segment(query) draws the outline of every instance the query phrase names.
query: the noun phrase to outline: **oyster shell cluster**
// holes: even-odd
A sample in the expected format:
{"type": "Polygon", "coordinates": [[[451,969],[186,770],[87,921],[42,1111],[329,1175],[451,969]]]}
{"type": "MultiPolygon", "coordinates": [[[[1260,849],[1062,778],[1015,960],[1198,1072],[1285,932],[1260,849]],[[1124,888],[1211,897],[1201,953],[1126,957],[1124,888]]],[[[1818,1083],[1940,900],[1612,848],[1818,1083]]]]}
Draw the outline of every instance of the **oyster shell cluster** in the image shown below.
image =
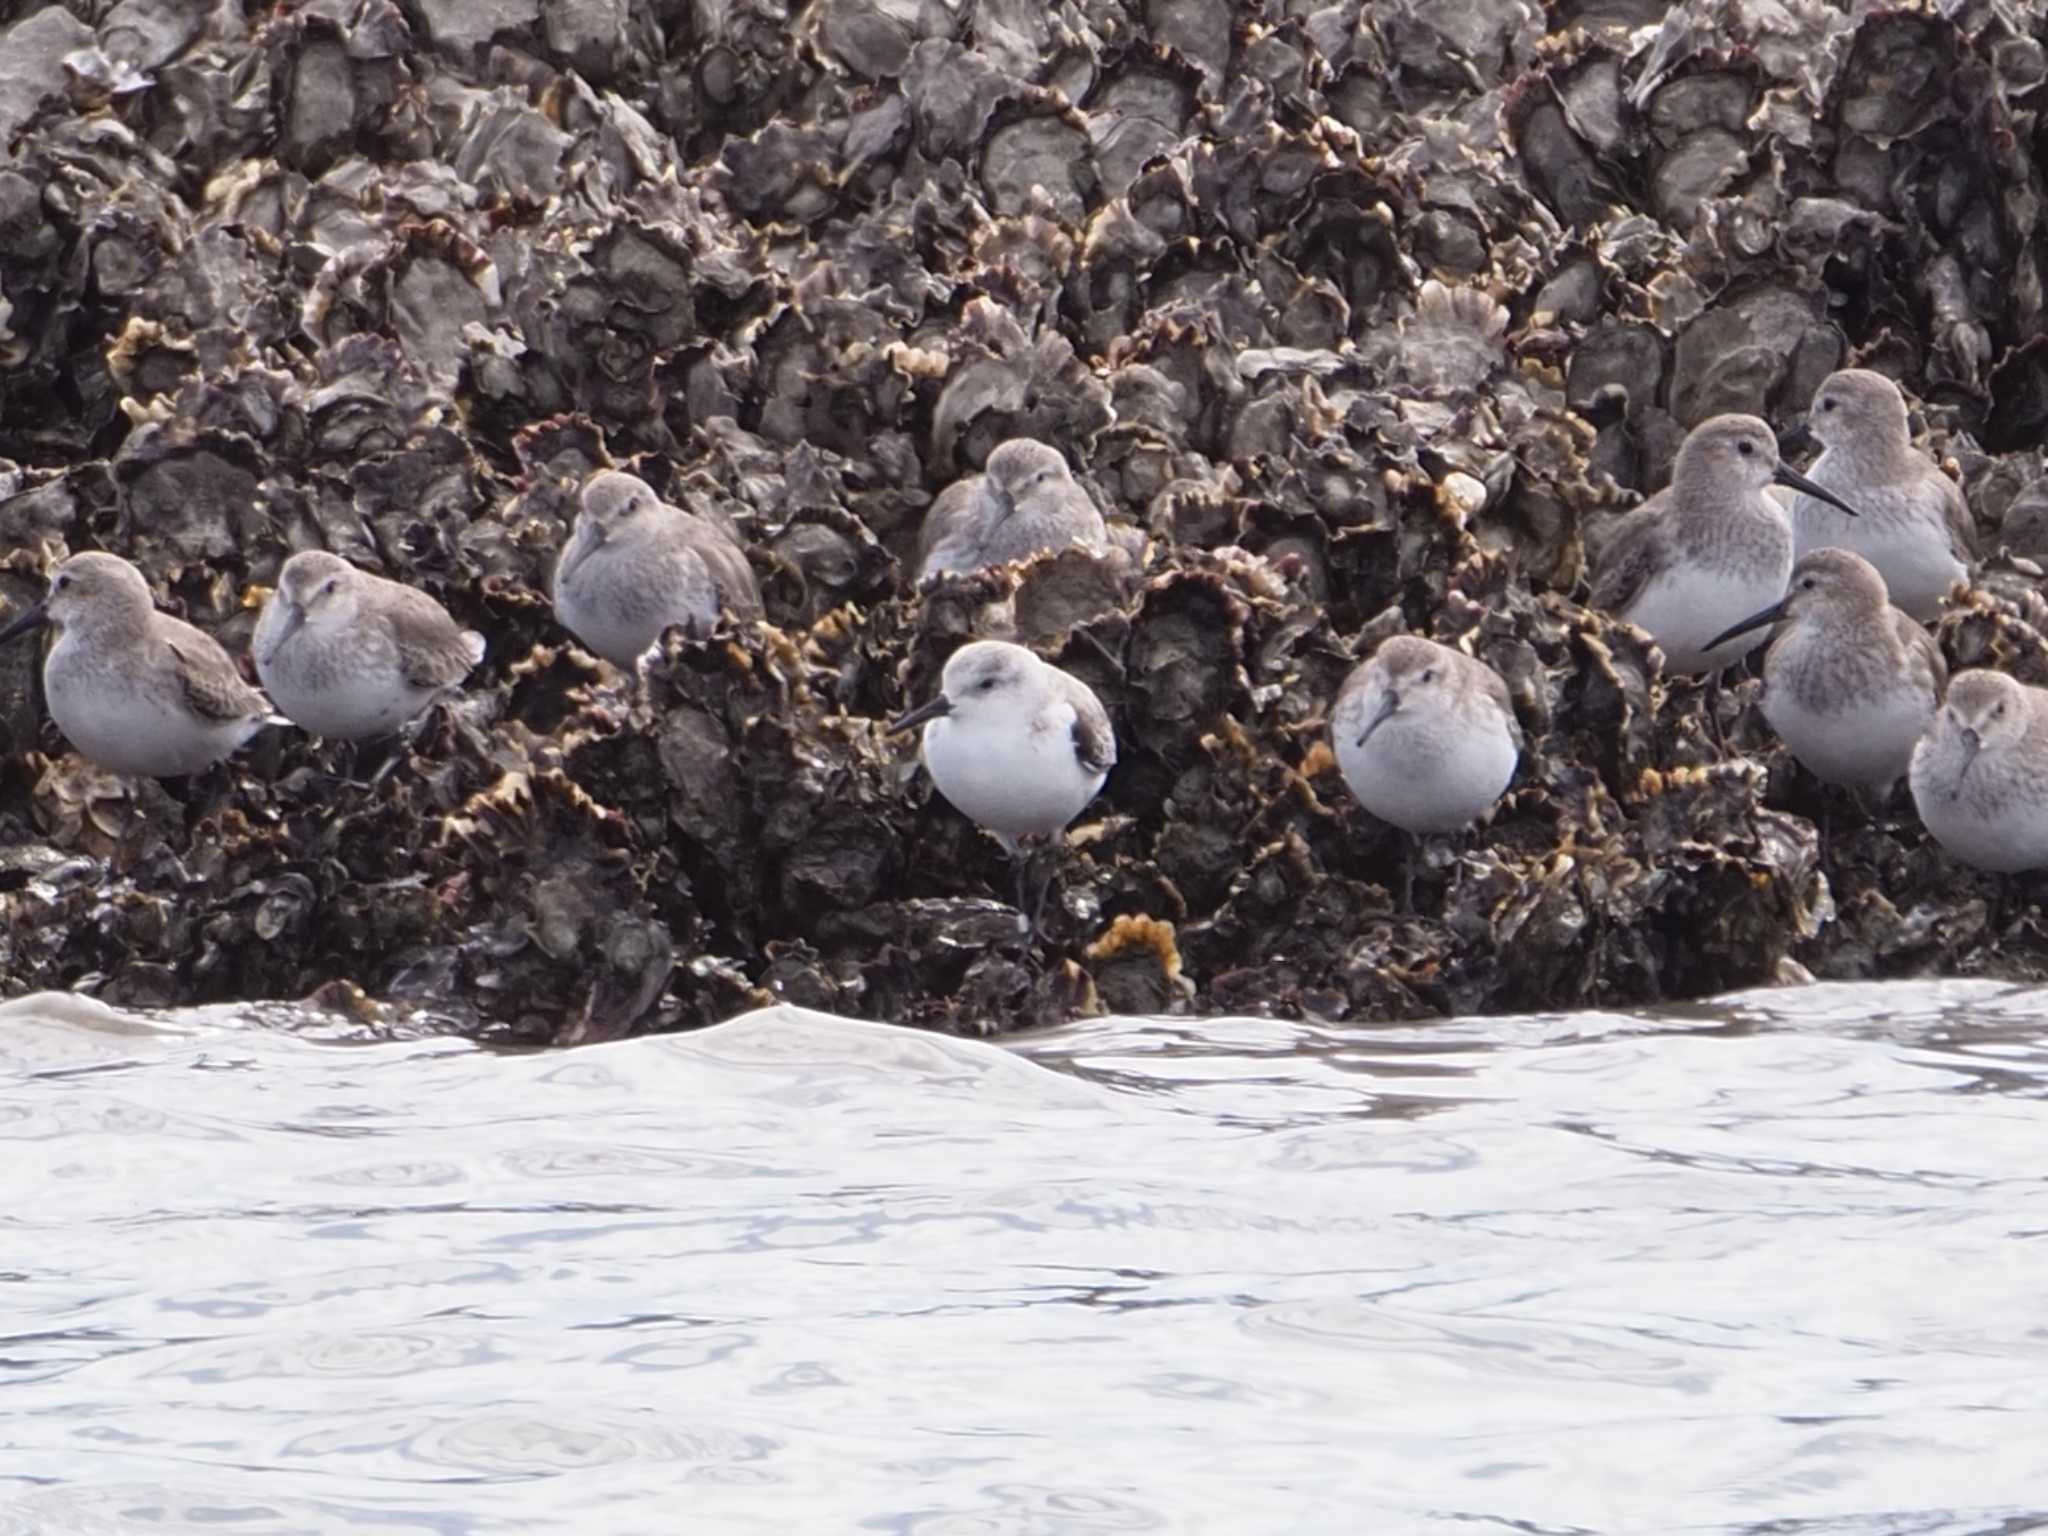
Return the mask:
{"type": "Polygon", "coordinates": [[[0,654],[0,967],[6,989],[83,985],[123,1005],[307,996],[417,1003],[512,1036],[575,1041],[711,1021],[773,998],[920,1025],[986,1030],[1095,1010],[1269,1011],[1339,1017],[1636,1003],[1792,975],[2041,970],[2030,908],[1990,921],[1989,884],[1949,862],[1910,819],[1814,829],[1827,805],[1732,690],[1741,760],[1719,757],[1692,687],[1662,679],[1643,636],[1581,605],[1586,530],[1663,482],[1686,427],[1727,410],[1796,422],[1823,376],[1852,362],[1898,377],[1965,486],[1991,563],[1938,629],[1951,663],[2048,677],[2034,556],[2048,548],[2040,123],[2048,60],[2030,7],[1978,0],[1921,11],[1650,0],[1226,4],[907,5],[878,0],[687,7],[628,0],[325,0],[265,9],[127,0],[40,8],[1,29],[0,597],[33,602],[50,554],[102,547],[137,561],[165,604],[239,652],[290,553],[317,547],[430,592],[489,646],[465,693],[373,787],[343,784],[330,747],[276,733],[211,794],[98,774],[39,722],[30,646],[0,654]],[[1117,727],[1119,766],[1070,837],[1044,952],[1019,949],[1001,849],[931,795],[879,723],[928,690],[953,646],[991,631],[1017,637],[1097,690],[1117,727]],[[1414,918],[1389,901],[1399,837],[1349,803],[1326,742],[1326,709],[1355,660],[1402,629],[1461,645],[1505,677],[1530,744],[1504,802],[1470,847],[1424,864],[1414,918]],[[663,643],[638,698],[556,628],[546,591],[583,476],[613,466],[738,534],[759,577],[766,620],[663,643]],[[936,497],[1017,436],[1057,445],[1105,516],[1111,544],[913,586],[921,521],[936,497]]]}

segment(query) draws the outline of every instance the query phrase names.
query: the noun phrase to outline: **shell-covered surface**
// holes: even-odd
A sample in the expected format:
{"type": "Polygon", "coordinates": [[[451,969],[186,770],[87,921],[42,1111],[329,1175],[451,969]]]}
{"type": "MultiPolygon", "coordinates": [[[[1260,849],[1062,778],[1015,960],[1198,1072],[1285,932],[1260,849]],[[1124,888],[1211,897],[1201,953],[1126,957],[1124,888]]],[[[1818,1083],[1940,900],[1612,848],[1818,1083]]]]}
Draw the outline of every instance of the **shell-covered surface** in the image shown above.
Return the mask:
{"type": "Polygon", "coordinates": [[[1940,622],[1950,661],[2048,678],[2035,557],[2048,553],[2040,147],[2048,68],[2038,7],[1980,0],[1919,12],[1786,4],[1281,3],[812,0],[690,7],[631,0],[335,0],[252,8],[73,0],[0,29],[0,455],[0,597],[32,602],[50,555],[105,547],[141,564],[162,603],[241,652],[283,559],[315,546],[429,591],[489,644],[465,691],[380,775],[299,734],[269,734],[215,782],[164,786],[97,774],[39,720],[30,643],[0,653],[0,987],[84,986],[119,1004],[320,996],[421,1004],[478,1029],[567,1042],[707,1022],[770,999],[915,1024],[986,1031],[1096,1010],[1269,1011],[1347,1017],[1632,1003],[1802,974],[2041,973],[2038,913],[1949,862],[1897,804],[1874,820],[1802,777],[1761,726],[1749,680],[1724,691],[1725,762],[1692,685],[1663,682],[1643,637],[1581,606],[1587,530],[1661,484],[1687,427],[1737,409],[1791,428],[1831,369],[1878,367],[1921,402],[1915,430],[1963,479],[1990,560],[1979,591],[1940,622]],[[1111,711],[1120,763],[1069,836],[1040,950],[1019,948],[1002,850],[941,803],[881,722],[929,692],[952,645],[1010,633],[1090,683],[1111,711]],[[1326,742],[1325,709],[1354,661],[1401,628],[1467,647],[1506,677],[1529,742],[1505,802],[1469,840],[1419,850],[1415,916],[1395,910],[1401,838],[1349,803],[1326,742]],[[615,464],[738,535],[758,574],[768,619],[662,645],[640,690],[572,648],[544,595],[582,475],[615,464]],[[1113,560],[1076,549],[912,591],[919,520],[938,493],[1017,435],[1058,445],[1117,534],[1113,560]]]}

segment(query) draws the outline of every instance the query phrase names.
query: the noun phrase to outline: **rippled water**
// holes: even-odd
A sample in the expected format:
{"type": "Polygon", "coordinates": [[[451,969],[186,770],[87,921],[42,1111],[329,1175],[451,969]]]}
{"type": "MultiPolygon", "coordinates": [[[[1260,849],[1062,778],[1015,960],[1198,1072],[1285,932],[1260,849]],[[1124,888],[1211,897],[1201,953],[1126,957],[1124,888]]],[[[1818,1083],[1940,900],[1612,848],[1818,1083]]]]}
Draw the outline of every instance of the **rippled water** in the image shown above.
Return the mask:
{"type": "Polygon", "coordinates": [[[1355,1030],[1243,1021],[1087,1023],[1007,1049],[776,1011],[694,1035],[511,1058],[448,1042],[343,1046],[291,1033],[289,1014],[137,1020],[47,996],[0,1010],[0,1533],[904,1532],[924,1536],[1136,1532],[2016,1532],[2048,1527],[2048,1069],[2042,993],[1953,984],[1777,991],[1656,1018],[1587,1015],[1355,1030]]]}

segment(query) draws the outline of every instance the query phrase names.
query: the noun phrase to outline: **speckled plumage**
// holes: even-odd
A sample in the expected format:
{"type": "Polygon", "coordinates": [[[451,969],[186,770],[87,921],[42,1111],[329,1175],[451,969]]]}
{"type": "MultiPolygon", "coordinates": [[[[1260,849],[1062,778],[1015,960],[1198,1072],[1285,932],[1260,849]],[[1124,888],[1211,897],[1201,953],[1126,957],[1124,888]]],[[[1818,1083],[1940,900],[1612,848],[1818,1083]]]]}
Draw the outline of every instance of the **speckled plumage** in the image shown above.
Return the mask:
{"type": "Polygon", "coordinates": [[[661,501],[644,481],[620,471],[602,471],[583,485],[575,528],[555,567],[552,595],[557,618],[585,647],[621,668],[633,668],[669,626],[681,626],[697,637],[709,633],[723,611],[742,621],[763,615],[759,589],[744,552],[724,531],[704,519],[661,501]]]}
{"type": "Polygon", "coordinates": [[[71,556],[54,570],[49,595],[0,632],[0,644],[45,624],[58,632],[43,665],[44,690],[50,713],[74,749],[109,772],[151,777],[174,777],[199,772],[225,759],[274,716],[264,695],[245,681],[228,653],[208,634],[156,610],[145,578],[131,563],[109,553],[89,552],[71,556]]]}
{"type": "Polygon", "coordinates": [[[316,735],[338,739],[364,739],[394,732],[458,685],[484,655],[483,636],[461,628],[440,604],[424,592],[362,571],[328,551],[304,551],[290,558],[280,572],[277,589],[265,605],[251,644],[258,675],[277,706],[300,727],[316,735]]]}
{"type": "Polygon", "coordinates": [[[1730,633],[1779,626],[1763,661],[1763,715],[1801,763],[1825,782],[1884,795],[1906,771],[1916,744],[1939,706],[1947,679],[1946,662],[1932,636],[1904,612],[1890,604],[1882,578],[1866,559],[1846,550],[1825,547],[1796,561],[1785,598],[1732,627],[1730,633]]]}
{"type": "Polygon", "coordinates": [[[1855,505],[1860,515],[1853,523],[1813,497],[1799,494],[1790,505],[1796,554],[1831,545],[1857,552],[1879,571],[1895,605],[1922,622],[1937,616],[1941,599],[1955,581],[1966,580],[1975,554],[1975,533],[1961,489],[1912,444],[1906,400],[1892,380],[1870,370],[1852,369],[1832,374],[1817,391],[1809,413],[1809,429],[1825,447],[1806,474],[1815,482],[1855,505]]]}
{"type": "Polygon", "coordinates": [[[1443,833],[1465,828],[1497,801],[1513,777],[1523,739],[1506,684],[1494,669],[1448,646],[1416,636],[1398,635],[1386,640],[1348,676],[1330,713],[1332,746],[1347,786],[1368,812],[1410,833],[1443,833]]]}
{"type": "Polygon", "coordinates": [[[1084,489],[1074,480],[1064,457],[1050,445],[1019,437],[1000,444],[990,453],[984,472],[955,481],[936,497],[920,530],[918,580],[942,573],[965,573],[1077,545],[1099,554],[1111,546],[1104,520],[1084,489]]]}
{"type": "Polygon", "coordinates": [[[1959,672],[1950,682],[1946,700],[1914,751],[1908,775],[1914,802],[1927,829],[1955,859],[1985,870],[2006,872],[2048,867],[2048,693],[1986,668],[1959,672]]]}
{"type": "Polygon", "coordinates": [[[1667,672],[1680,675],[1716,672],[1741,658],[1763,640],[1758,632],[1710,648],[1707,640],[1783,596],[1793,561],[1793,541],[1786,513],[1764,490],[1774,480],[1803,488],[1809,482],[1780,462],[1775,438],[1763,420],[1747,415],[1722,415],[1701,424],[1687,437],[1678,454],[1671,484],[1618,521],[1599,551],[1590,603],[1647,631],[1665,652],[1667,672]]]}

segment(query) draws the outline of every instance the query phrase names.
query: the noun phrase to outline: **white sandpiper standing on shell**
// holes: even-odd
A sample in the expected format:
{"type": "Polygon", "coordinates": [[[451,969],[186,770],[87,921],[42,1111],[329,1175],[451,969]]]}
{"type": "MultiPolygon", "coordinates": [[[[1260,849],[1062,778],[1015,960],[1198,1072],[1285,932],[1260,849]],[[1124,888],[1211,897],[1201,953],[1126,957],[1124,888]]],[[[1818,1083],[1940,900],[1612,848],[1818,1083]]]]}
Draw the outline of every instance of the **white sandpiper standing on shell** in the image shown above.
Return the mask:
{"type": "Polygon", "coordinates": [[[1883,798],[1906,771],[1916,745],[1940,705],[1947,678],[1947,665],[1932,635],[1889,601],[1883,579],[1868,561],[1845,549],[1825,548],[1801,556],[1795,563],[1786,597],[1716,635],[1708,648],[1750,631],[1781,623],[1764,659],[1762,714],[1800,762],[1823,781],[1883,798]]]}
{"type": "Polygon", "coordinates": [[[1669,674],[1717,674],[1762,642],[1762,634],[1709,643],[1732,625],[1783,597],[1793,562],[1793,538],[1784,509],[1764,493],[1773,480],[1816,495],[1852,516],[1855,510],[1780,462],[1776,440],[1766,423],[1753,416],[1723,414],[1693,429],[1679,450],[1671,484],[1620,519],[1600,550],[1590,603],[1647,631],[1662,649],[1669,674]]]}
{"type": "Polygon", "coordinates": [[[1910,790],[1922,821],[1945,850],[1966,864],[2003,874],[2048,866],[2048,693],[1986,668],[1959,672],[1950,682],[1945,702],[1913,753],[1909,773],[1910,790]]]}
{"type": "Polygon", "coordinates": [[[1923,623],[1937,616],[1942,598],[1956,581],[1966,581],[1975,555],[1975,533],[1961,488],[1912,445],[1906,400],[1891,379],[1870,370],[1848,369],[1829,376],[1817,391],[1809,412],[1808,428],[1824,449],[1806,473],[1813,482],[1853,505],[1861,516],[1851,525],[1807,494],[1792,499],[1791,518],[1797,554],[1828,546],[1852,550],[1877,568],[1895,605],[1923,623]]]}
{"type": "Polygon", "coordinates": [[[72,746],[98,766],[112,773],[161,778],[196,774],[224,760],[267,723],[280,723],[263,694],[244,680],[230,656],[212,637],[182,621],[157,611],[144,575],[125,559],[105,552],[87,552],[71,556],[56,567],[47,596],[0,632],[0,644],[46,624],[58,632],[43,664],[44,691],[50,713],[72,746]]]}
{"type": "Polygon", "coordinates": [[[277,589],[265,605],[251,643],[258,675],[275,704],[301,728],[320,737],[358,741],[395,732],[455,688],[484,655],[483,636],[461,628],[438,601],[422,591],[364,572],[329,551],[304,551],[289,558],[280,571],[277,589]]]}
{"type": "Polygon", "coordinates": [[[937,695],[887,725],[892,734],[922,726],[922,758],[936,788],[948,802],[997,838],[1015,863],[1020,930],[1036,931],[1053,871],[1049,860],[1034,893],[1030,878],[1033,844],[1050,843],[1098,793],[1116,760],[1116,743],[1106,711],[1090,687],[1018,644],[978,640],[962,646],[947,659],[937,695]]]}
{"type": "MultiPolygon", "coordinates": [[[[1406,634],[1389,637],[1347,677],[1329,714],[1333,750],[1346,785],[1368,812],[1414,836],[1463,830],[1494,805],[1509,786],[1518,763],[1523,737],[1506,683],[1493,668],[1446,645],[1406,634]]],[[[1412,910],[1412,844],[1404,851],[1402,907],[1412,910]]]]}
{"type": "Polygon", "coordinates": [[[553,603],[558,620],[588,649],[623,669],[633,670],[668,627],[680,625],[695,638],[708,635],[723,610],[742,620],[759,618],[764,610],[756,581],[742,549],[716,524],[660,500],[644,480],[612,469],[595,474],[580,490],[580,510],[572,537],[559,558],[553,578],[553,603]]]}
{"type": "Polygon", "coordinates": [[[1056,448],[1033,439],[1013,437],[990,452],[983,473],[958,479],[935,498],[920,529],[918,581],[940,573],[966,573],[1077,545],[1099,554],[1111,548],[1105,521],[1056,448]]]}

